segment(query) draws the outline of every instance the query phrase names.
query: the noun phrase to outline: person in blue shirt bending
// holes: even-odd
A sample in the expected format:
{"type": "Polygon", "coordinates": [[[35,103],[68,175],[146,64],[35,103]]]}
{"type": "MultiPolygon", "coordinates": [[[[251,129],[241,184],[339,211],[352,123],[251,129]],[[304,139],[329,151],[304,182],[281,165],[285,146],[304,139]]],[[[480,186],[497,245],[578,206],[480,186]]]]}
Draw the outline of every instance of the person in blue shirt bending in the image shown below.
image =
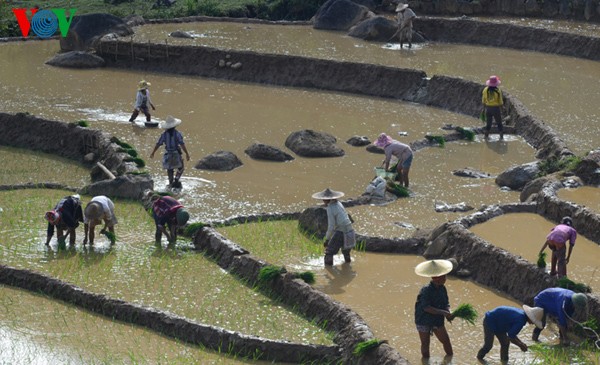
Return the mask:
{"type": "Polygon", "coordinates": [[[486,312],[483,322],[484,334],[484,344],[477,354],[477,359],[482,360],[488,352],[492,349],[494,341],[494,336],[498,338],[501,347],[500,352],[501,361],[508,361],[509,346],[511,342],[516,345],[524,352],[528,349],[527,345],[520,340],[517,336],[526,323],[535,324],[536,328],[543,328],[542,322],[543,312],[543,308],[533,307],[523,305],[523,309],[507,306],[500,306],[490,311],[486,312]]]}

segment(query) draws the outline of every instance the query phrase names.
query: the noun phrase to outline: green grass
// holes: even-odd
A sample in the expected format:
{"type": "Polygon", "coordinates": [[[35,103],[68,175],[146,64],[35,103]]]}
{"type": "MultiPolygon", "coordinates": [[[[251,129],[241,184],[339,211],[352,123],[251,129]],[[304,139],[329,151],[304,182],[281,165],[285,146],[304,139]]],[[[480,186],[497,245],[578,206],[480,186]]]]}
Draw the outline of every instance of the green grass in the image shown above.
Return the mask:
{"type": "Polygon", "coordinates": [[[576,170],[581,162],[582,158],[578,156],[567,156],[560,159],[555,157],[540,161],[538,164],[539,170],[538,177],[540,177],[560,171],[568,172],[572,172],[576,170]]]}
{"type": "Polygon", "coordinates": [[[457,318],[459,318],[464,320],[468,322],[469,324],[474,325],[478,317],[478,313],[477,312],[471,304],[466,303],[462,303],[451,313],[457,318]]]}

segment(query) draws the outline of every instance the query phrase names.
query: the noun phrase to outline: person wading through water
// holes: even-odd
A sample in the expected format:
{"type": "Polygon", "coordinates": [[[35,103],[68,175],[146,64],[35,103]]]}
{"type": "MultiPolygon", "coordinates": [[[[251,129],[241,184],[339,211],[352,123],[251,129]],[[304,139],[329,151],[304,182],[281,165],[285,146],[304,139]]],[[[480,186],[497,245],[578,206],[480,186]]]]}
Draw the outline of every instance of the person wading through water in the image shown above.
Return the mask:
{"type": "Polygon", "coordinates": [[[161,134],[158,141],[150,155],[150,158],[154,158],[155,153],[161,145],[165,144],[165,151],[162,162],[163,168],[167,170],[169,185],[172,188],[181,188],[180,179],[184,170],[184,166],[181,149],[185,152],[187,161],[190,161],[190,156],[187,150],[181,133],[174,128],[181,123],[181,120],[168,115],[165,122],[161,123],[160,127],[167,130],[161,134]],[[177,169],[177,173],[174,177],[174,169],[177,169]]]}
{"type": "Polygon", "coordinates": [[[155,107],[152,103],[150,97],[150,93],[148,90],[148,88],[151,84],[143,80],[138,84],[138,90],[136,94],[136,100],[134,106],[134,110],[130,118],[129,122],[133,123],[139,114],[140,110],[146,117],[146,121],[151,123],[151,115],[148,108],[148,104],[155,111],[155,107]]]}
{"type": "Polygon", "coordinates": [[[324,240],[325,251],[324,264],[328,266],[333,265],[333,257],[341,249],[346,263],[350,263],[351,259],[350,252],[356,243],[354,230],[352,226],[352,222],[344,207],[337,199],[343,197],[345,193],[332,190],[328,188],[323,191],[313,194],[311,198],[324,200],[323,201],[326,206],[328,222],[328,228],[324,240]]]}

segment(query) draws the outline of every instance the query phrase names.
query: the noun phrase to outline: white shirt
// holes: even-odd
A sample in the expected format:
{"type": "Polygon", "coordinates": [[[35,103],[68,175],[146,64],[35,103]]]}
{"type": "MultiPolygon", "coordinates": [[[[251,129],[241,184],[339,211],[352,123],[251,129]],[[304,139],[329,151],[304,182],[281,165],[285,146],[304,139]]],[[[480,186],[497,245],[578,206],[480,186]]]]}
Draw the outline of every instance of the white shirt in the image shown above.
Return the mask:
{"type": "MultiPolygon", "coordinates": [[[[107,197],[102,195],[101,196],[97,196],[93,198],[92,198],[90,202],[98,202],[102,207],[103,212],[103,216],[100,218],[109,222],[113,220],[114,214],[114,206],[113,202],[107,197]]],[[[89,219],[84,215],[84,223],[89,223],[89,219]]]]}
{"type": "Polygon", "coordinates": [[[345,209],[341,203],[336,200],[332,200],[327,206],[328,227],[327,232],[325,237],[328,241],[333,235],[334,231],[340,231],[346,233],[353,230],[351,222],[347,213],[345,209]]]}

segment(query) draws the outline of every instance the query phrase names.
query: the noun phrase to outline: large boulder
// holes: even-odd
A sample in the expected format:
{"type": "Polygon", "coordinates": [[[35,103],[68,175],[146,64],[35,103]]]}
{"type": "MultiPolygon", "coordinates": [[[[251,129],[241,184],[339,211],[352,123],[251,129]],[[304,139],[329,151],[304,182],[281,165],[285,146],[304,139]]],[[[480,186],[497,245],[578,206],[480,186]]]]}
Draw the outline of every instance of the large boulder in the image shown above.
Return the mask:
{"type": "Polygon", "coordinates": [[[60,39],[60,47],[62,51],[85,51],[93,47],[96,41],[106,34],[110,33],[114,33],[120,36],[125,36],[133,34],[133,30],[122,19],[110,14],[98,13],[75,16],[73,19],[68,33],[66,37],[60,39]]]}
{"type": "Polygon", "coordinates": [[[537,178],[540,171],[539,166],[537,162],[532,162],[530,163],[512,167],[503,172],[497,177],[495,181],[497,185],[502,186],[508,187],[513,190],[518,190],[522,188],[529,182],[537,178]]]}
{"type": "Polygon", "coordinates": [[[195,168],[200,169],[211,170],[226,171],[230,171],[238,167],[243,165],[239,158],[231,152],[227,151],[218,151],[205,157],[199,161],[195,166],[195,168]]]}
{"type": "Polygon", "coordinates": [[[368,16],[370,12],[367,7],[357,4],[349,0],[329,0],[321,6],[314,17],[314,29],[339,30],[347,30],[368,16]]]}
{"type": "Polygon", "coordinates": [[[600,185],[600,149],[591,152],[584,158],[582,160],[576,168],[575,173],[585,184],[594,185],[600,185]]]}
{"type": "Polygon", "coordinates": [[[294,132],[286,139],[285,144],[288,148],[300,156],[307,157],[337,157],[342,156],[345,154],[344,150],[336,146],[335,144],[337,140],[334,136],[327,133],[314,131],[315,130],[303,130],[294,132]]]}
{"type": "Polygon", "coordinates": [[[376,16],[362,21],[351,28],[348,34],[349,36],[370,41],[379,41],[384,42],[389,41],[398,29],[397,23],[394,21],[382,16],[376,16]]]}
{"type": "Polygon", "coordinates": [[[327,214],[326,208],[323,206],[313,206],[305,209],[300,215],[298,222],[299,229],[309,236],[314,235],[319,238],[323,238],[326,233],[328,225],[327,214]]]}
{"type": "Polygon", "coordinates": [[[112,180],[104,180],[93,183],[84,187],[81,192],[91,196],[103,195],[120,198],[138,200],[143,198],[145,190],[152,190],[154,186],[154,183],[150,175],[134,175],[129,174],[125,175],[119,176],[112,180]]]}
{"type": "Polygon", "coordinates": [[[244,152],[254,159],[274,161],[283,162],[287,161],[294,160],[294,157],[287,153],[275,147],[259,143],[255,143],[248,147],[244,152]]]}
{"type": "Polygon", "coordinates": [[[105,60],[98,56],[87,52],[79,51],[69,51],[71,52],[62,53],[55,56],[46,62],[46,64],[59,67],[72,68],[94,68],[101,67],[105,66],[105,60]]]}

